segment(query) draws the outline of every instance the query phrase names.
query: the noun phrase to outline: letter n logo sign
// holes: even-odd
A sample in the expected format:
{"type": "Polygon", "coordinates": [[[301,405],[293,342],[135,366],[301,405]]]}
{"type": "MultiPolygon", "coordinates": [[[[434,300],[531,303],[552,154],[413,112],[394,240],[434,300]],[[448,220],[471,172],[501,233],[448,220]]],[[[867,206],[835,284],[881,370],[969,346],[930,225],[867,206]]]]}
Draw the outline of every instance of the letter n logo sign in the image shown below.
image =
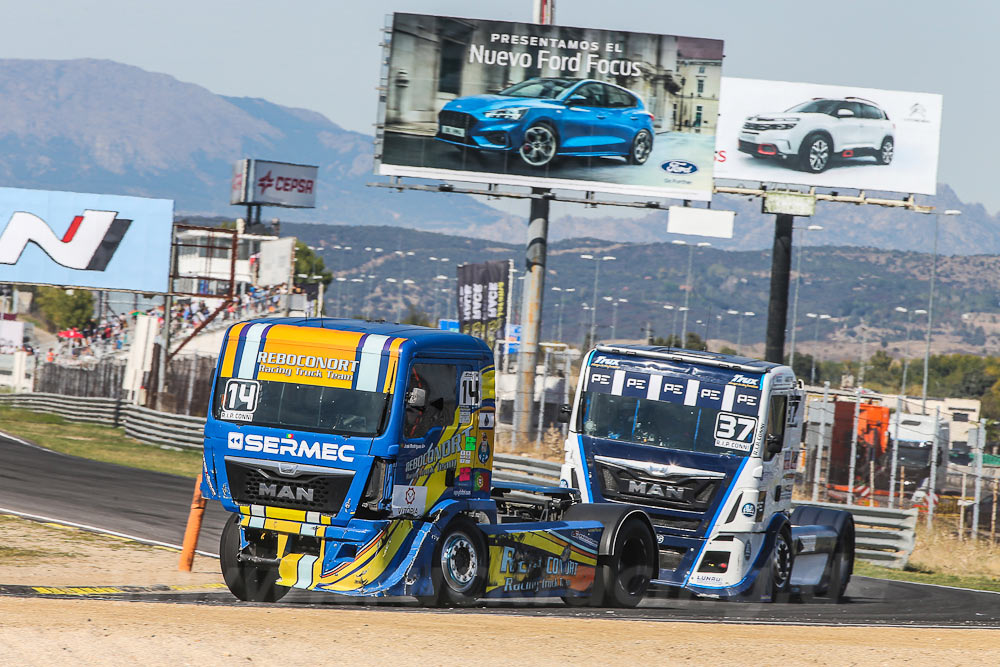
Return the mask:
{"type": "Polygon", "coordinates": [[[36,243],[55,262],[68,268],[95,271],[104,271],[133,221],[125,219],[118,219],[115,211],[85,210],[82,215],[76,216],[61,239],[57,237],[48,224],[36,215],[25,212],[15,212],[0,236],[0,264],[17,264],[28,242],[36,243]]]}

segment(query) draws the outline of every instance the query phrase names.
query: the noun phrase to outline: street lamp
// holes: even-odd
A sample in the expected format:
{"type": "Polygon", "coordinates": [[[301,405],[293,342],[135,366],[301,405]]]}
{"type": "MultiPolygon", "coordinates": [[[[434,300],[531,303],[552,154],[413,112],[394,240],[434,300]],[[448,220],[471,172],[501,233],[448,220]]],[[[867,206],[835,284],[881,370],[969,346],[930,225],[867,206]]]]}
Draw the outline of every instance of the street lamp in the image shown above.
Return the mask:
{"type": "Polygon", "coordinates": [[[687,245],[689,248],[689,253],[685,286],[685,298],[684,305],[685,309],[682,321],[681,340],[683,345],[686,340],[687,326],[687,309],[690,303],[690,295],[693,290],[692,279],[693,255],[695,248],[712,246],[710,242],[701,242],[694,244],[689,244],[682,240],[674,240],[671,244],[678,245],[687,245]]]}
{"type": "Polygon", "coordinates": [[[591,346],[594,344],[596,337],[596,311],[598,292],[599,266],[602,261],[613,261],[617,257],[608,255],[600,257],[590,254],[581,254],[579,258],[595,262],[595,274],[594,289],[592,303],[590,339],[591,346]]]}
{"type": "Polygon", "coordinates": [[[557,329],[556,340],[561,342],[563,340],[562,335],[562,323],[563,317],[564,297],[565,293],[571,293],[576,291],[575,288],[569,288],[551,287],[552,291],[559,292],[560,296],[557,306],[559,309],[557,320],[557,329]]]}
{"type": "Polygon", "coordinates": [[[608,296],[602,298],[611,303],[613,307],[613,315],[611,329],[611,338],[613,341],[616,337],[617,317],[617,311],[619,303],[627,303],[629,300],[622,298],[615,299],[612,297],[606,297],[608,296]]]}
{"type": "MultiPolygon", "coordinates": [[[[433,301],[434,305],[434,309],[433,313],[434,321],[433,323],[437,323],[438,319],[438,300],[439,302],[438,295],[435,294],[433,301]]],[[[434,281],[448,281],[448,276],[441,274],[434,277],[434,281]]],[[[447,318],[448,310],[446,302],[446,309],[445,318],[447,318]]],[[[444,291],[448,291],[445,288],[444,291]]],[[[433,260],[434,258],[430,258],[433,260]]]]}
{"type": "Polygon", "coordinates": [[[933,305],[933,301],[936,271],[938,243],[938,234],[941,215],[950,216],[956,216],[961,215],[961,210],[949,209],[941,213],[935,215],[935,224],[933,254],[932,271],[930,286],[930,291],[927,312],[927,321],[926,340],[922,389],[921,412],[926,416],[926,398],[927,392],[929,359],[931,340],[933,305]]]}
{"type": "Polygon", "coordinates": [[[813,355],[812,360],[810,378],[810,385],[815,385],[816,359],[820,351],[819,342],[819,325],[821,320],[832,319],[829,314],[806,313],[807,318],[815,319],[815,334],[814,339],[817,345],[816,354],[813,355]]]}
{"type": "MultiPolygon", "coordinates": [[[[793,301],[791,326],[790,335],[790,343],[789,366],[794,368],[797,316],[797,308],[799,297],[799,293],[801,278],[801,268],[802,258],[804,254],[804,247],[797,251],[795,277],[795,287],[793,301]]],[[[824,229],[823,226],[813,224],[804,228],[805,231],[820,231],[824,229]]]]}
{"type": "MultiPolygon", "coordinates": [[[[736,310],[734,314],[740,315],[738,323],[738,327],[737,350],[739,354],[742,354],[742,332],[744,319],[747,317],[754,317],[756,312],[750,311],[741,312],[736,310]]],[[[733,313],[733,311],[727,311],[727,313],[733,313]]]]}
{"type": "Polygon", "coordinates": [[[925,309],[909,309],[902,307],[896,307],[894,311],[907,314],[907,321],[905,342],[904,351],[904,359],[901,383],[900,395],[905,396],[909,362],[910,352],[910,342],[912,326],[912,318],[913,314],[922,315],[928,314],[925,309]]]}
{"type": "MultiPolygon", "coordinates": [[[[668,311],[675,311],[674,316],[674,320],[676,323],[676,311],[675,307],[671,304],[665,304],[662,308],[668,311]]],[[[671,342],[668,338],[668,345],[671,342]]],[[[665,335],[664,338],[666,338],[665,335]]]]}

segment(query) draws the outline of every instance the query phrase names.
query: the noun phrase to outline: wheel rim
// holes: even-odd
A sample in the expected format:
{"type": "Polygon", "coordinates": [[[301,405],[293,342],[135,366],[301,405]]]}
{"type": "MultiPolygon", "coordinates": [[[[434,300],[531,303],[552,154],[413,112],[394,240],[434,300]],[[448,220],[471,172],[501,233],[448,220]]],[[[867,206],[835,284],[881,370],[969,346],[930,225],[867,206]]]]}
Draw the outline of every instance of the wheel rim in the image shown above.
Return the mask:
{"type": "Polygon", "coordinates": [[[651,143],[650,138],[647,132],[643,131],[638,134],[635,140],[633,155],[636,162],[644,162],[648,157],[651,151],[651,143]]]}
{"type": "Polygon", "coordinates": [[[524,142],[521,147],[520,154],[525,162],[533,166],[541,166],[550,161],[556,152],[556,143],[554,134],[548,127],[540,125],[529,128],[525,133],[524,142]]]}
{"type": "Polygon", "coordinates": [[[458,592],[466,592],[474,585],[478,571],[478,557],[475,546],[470,538],[463,533],[455,533],[448,538],[442,548],[441,555],[441,568],[443,576],[449,587],[458,592]]]}
{"type": "Polygon", "coordinates": [[[628,595],[637,595],[642,593],[648,585],[650,580],[648,547],[645,541],[637,537],[630,537],[623,543],[620,558],[621,571],[624,575],[621,579],[621,584],[628,595]]]}
{"type": "Polygon", "coordinates": [[[812,169],[817,170],[823,169],[826,165],[829,158],[829,147],[827,143],[824,139],[817,139],[810,145],[809,158],[809,163],[812,169]]]}
{"type": "Polygon", "coordinates": [[[887,141],[883,143],[881,152],[882,154],[882,161],[885,163],[890,163],[893,157],[894,147],[892,141],[887,141]]]}
{"type": "Polygon", "coordinates": [[[773,571],[775,587],[782,590],[786,585],[790,578],[791,570],[791,550],[787,540],[784,535],[779,535],[774,546],[773,571]]]}

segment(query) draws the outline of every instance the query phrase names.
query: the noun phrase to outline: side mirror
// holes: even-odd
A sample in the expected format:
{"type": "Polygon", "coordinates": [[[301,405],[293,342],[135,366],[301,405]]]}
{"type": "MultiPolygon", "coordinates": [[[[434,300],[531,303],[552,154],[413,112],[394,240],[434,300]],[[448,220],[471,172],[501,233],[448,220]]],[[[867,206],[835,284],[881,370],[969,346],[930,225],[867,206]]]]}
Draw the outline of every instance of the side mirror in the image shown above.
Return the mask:
{"type": "Polygon", "coordinates": [[[587,101],[587,99],[584,95],[575,94],[566,99],[565,102],[567,105],[571,105],[576,104],[587,101]]]}
{"type": "Polygon", "coordinates": [[[849,109],[842,108],[837,110],[837,116],[840,118],[850,117],[854,117],[855,115],[853,111],[849,109]]]}
{"type": "Polygon", "coordinates": [[[406,403],[407,407],[422,408],[426,406],[426,390],[422,388],[412,388],[408,394],[406,403]]]}
{"type": "Polygon", "coordinates": [[[766,451],[770,454],[776,454],[781,452],[783,448],[782,436],[775,434],[770,434],[766,436],[766,451]]]}
{"type": "Polygon", "coordinates": [[[561,404],[558,412],[557,419],[558,423],[569,423],[571,417],[572,409],[571,405],[567,404],[561,404]]]}

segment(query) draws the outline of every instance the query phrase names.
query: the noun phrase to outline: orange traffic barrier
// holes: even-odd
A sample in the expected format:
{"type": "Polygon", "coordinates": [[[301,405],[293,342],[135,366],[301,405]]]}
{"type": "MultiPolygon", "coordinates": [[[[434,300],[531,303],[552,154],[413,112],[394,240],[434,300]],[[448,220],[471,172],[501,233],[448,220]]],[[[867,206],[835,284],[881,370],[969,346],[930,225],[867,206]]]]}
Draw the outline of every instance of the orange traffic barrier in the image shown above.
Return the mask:
{"type": "Polygon", "coordinates": [[[191,571],[203,518],[206,502],[201,493],[200,487],[203,475],[199,473],[196,482],[188,520],[183,541],[178,570],[187,572],[191,571]]]}

